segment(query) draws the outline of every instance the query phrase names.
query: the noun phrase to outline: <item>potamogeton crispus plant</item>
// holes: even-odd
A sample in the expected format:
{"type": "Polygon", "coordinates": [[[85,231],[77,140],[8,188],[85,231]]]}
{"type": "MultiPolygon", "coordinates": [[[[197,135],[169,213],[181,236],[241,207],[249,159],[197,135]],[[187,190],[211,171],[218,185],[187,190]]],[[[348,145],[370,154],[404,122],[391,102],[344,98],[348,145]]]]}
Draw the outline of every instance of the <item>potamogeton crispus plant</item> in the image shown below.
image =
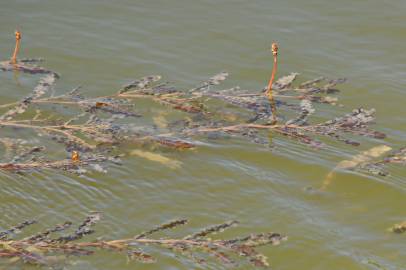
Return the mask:
{"type": "Polygon", "coordinates": [[[101,218],[100,213],[92,213],[77,227],[72,230],[73,223],[69,221],[30,235],[17,238],[25,228],[36,223],[36,220],[28,220],[6,230],[0,232],[0,258],[11,258],[12,263],[20,262],[48,266],[59,262],[54,260],[58,258],[60,263],[70,256],[85,256],[92,255],[101,250],[123,253],[130,259],[145,263],[152,263],[156,261],[155,257],[148,252],[153,251],[164,250],[187,258],[200,265],[212,260],[222,265],[233,267],[245,262],[257,267],[265,267],[269,266],[266,256],[257,251],[259,247],[267,245],[277,245],[288,238],[278,233],[261,233],[228,239],[223,239],[212,236],[237,225],[237,221],[231,221],[201,229],[194,233],[174,238],[165,236],[157,237],[151,237],[158,233],[163,234],[168,230],[187,224],[187,219],[173,220],[128,238],[107,240],[106,237],[98,237],[94,240],[88,241],[84,240],[95,233],[93,227],[101,218]]]}
{"type": "Polygon", "coordinates": [[[18,158],[2,158],[0,169],[15,171],[45,168],[63,169],[71,171],[81,172],[84,166],[93,166],[96,170],[105,171],[99,164],[106,162],[117,162],[121,152],[112,148],[128,141],[134,147],[170,147],[176,149],[189,149],[197,146],[206,138],[220,138],[228,136],[239,136],[261,144],[269,144],[269,133],[276,134],[278,138],[285,138],[298,141],[316,148],[323,148],[330,139],[358,147],[359,142],[355,140],[355,136],[364,136],[379,139],[385,138],[385,134],[371,129],[370,125],[374,122],[374,109],[357,108],[350,113],[329,120],[315,110],[319,107],[338,105],[337,86],[346,79],[336,79],[330,80],[322,77],[296,84],[298,73],[292,73],[274,81],[272,77],[266,89],[246,90],[235,87],[224,89],[218,87],[228,76],[228,72],[221,72],[191,89],[178,89],[165,82],[161,84],[159,75],[148,76],[132,81],[110,95],[97,97],[86,97],[79,87],[65,94],[55,95],[52,89],[59,76],[54,72],[39,66],[37,59],[16,59],[16,62],[6,61],[0,62],[0,70],[42,75],[34,91],[19,101],[0,105],[0,129],[30,129],[43,138],[50,138],[57,143],[63,145],[69,154],[65,160],[48,160],[44,147],[32,141],[27,142],[20,150],[19,141],[14,141],[14,145],[9,152],[15,151],[18,158]],[[151,121],[135,122],[144,114],[134,105],[142,103],[143,99],[149,99],[163,105],[162,112],[153,117],[151,121]],[[58,110],[58,115],[46,105],[59,106],[69,109],[69,116],[58,110]],[[270,103],[270,88],[272,92],[273,107],[270,103]],[[278,106],[278,115],[271,116],[278,106]],[[71,158],[75,150],[77,154],[76,159],[71,158]],[[35,152],[26,146],[31,145],[35,152]],[[172,116],[166,118],[166,113],[172,116]]]}

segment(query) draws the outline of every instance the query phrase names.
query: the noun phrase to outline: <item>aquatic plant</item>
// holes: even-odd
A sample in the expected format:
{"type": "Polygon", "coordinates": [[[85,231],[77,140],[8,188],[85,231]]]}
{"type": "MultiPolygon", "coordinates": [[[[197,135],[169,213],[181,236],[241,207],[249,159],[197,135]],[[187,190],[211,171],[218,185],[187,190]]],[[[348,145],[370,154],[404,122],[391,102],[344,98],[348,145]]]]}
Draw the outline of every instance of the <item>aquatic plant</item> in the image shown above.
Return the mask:
{"type": "Polygon", "coordinates": [[[237,225],[238,221],[231,221],[201,229],[195,233],[177,238],[162,237],[158,238],[151,238],[152,235],[187,224],[189,220],[183,219],[173,220],[131,237],[122,239],[108,240],[100,237],[88,242],[82,240],[95,232],[93,227],[101,218],[101,214],[96,212],[86,217],[82,223],[70,233],[62,234],[72,227],[73,223],[69,221],[63,223],[28,236],[15,240],[15,236],[27,227],[36,223],[36,219],[25,221],[4,231],[0,231],[0,258],[11,258],[12,263],[21,262],[45,266],[54,265],[61,262],[69,256],[86,256],[91,255],[101,250],[123,253],[131,260],[136,260],[143,263],[152,263],[156,261],[155,257],[146,252],[144,248],[156,247],[188,258],[197,264],[204,264],[211,257],[217,260],[220,264],[233,267],[243,260],[257,267],[265,267],[269,266],[266,256],[257,251],[257,247],[268,245],[277,245],[288,238],[278,233],[262,233],[229,239],[212,239],[211,236],[237,225]]]}
{"type": "MultiPolygon", "coordinates": [[[[328,120],[315,121],[310,118],[321,119],[320,115],[316,115],[316,107],[322,104],[334,106],[338,104],[337,86],[347,80],[342,78],[330,80],[323,77],[297,84],[298,73],[292,73],[275,80],[277,66],[278,46],[273,44],[272,49],[274,64],[270,81],[265,89],[253,90],[244,90],[237,87],[226,89],[218,89],[218,85],[228,78],[228,72],[222,72],[188,90],[175,88],[166,82],[160,84],[161,76],[156,75],[140,78],[125,85],[110,95],[95,97],[84,96],[79,86],[66,94],[56,95],[51,90],[59,78],[57,73],[38,65],[44,59],[18,59],[17,55],[21,34],[18,35],[15,53],[10,61],[0,62],[0,70],[42,75],[37,85],[30,94],[19,101],[0,105],[0,129],[30,129],[43,138],[49,138],[64,147],[69,155],[63,160],[49,160],[45,147],[36,142],[13,138],[4,137],[0,139],[6,150],[0,169],[17,172],[48,168],[64,170],[77,173],[85,172],[85,167],[104,172],[103,164],[111,162],[119,164],[124,154],[114,149],[126,142],[138,147],[149,145],[183,150],[197,147],[204,138],[220,138],[230,136],[246,138],[255,143],[270,145],[268,133],[281,136],[317,148],[324,148],[329,139],[355,146],[361,144],[353,138],[361,136],[383,139],[386,135],[370,128],[374,120],[375,109],[358,108],[345,115],[328,120]],[[171,122],[162,115],[157,115],[150,125],[137,125],[125,119],[142,117],[142,111],[135,110],[135,104],[141,99],[149,99],[166,107],[164,111],[178,111],[185,115],[171,122]],[[50,114],[45,110],[47,104],[55,107],[60,106],[69,110],[69,114],[50,114]],[[214,100],[221,101],[220,109],[217,104],[214,100]]],[[[405,151],[399,150],[374,166],[404,161],[405,151]]]]}

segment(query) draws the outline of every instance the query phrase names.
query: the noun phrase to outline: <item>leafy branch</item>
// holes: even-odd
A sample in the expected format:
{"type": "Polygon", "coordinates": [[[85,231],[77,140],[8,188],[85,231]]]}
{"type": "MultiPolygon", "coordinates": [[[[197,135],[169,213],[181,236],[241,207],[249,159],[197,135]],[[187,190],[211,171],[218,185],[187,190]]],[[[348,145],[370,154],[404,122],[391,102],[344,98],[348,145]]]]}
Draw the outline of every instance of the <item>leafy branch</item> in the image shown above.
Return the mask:
{"type": "Polygon", "coordinates": [[[251,234],[247,236],[230,239],[213,239],[208,236],[220,233],[227,229],[235,226],[239,223],[235,221],[227,222],[202,229],[193,234],[177,238],[152,238],[151,235],[187,224],[188,220],[184,219],[172,220],[129,238],[110,240],[103,240],[98,239],[88,242],[81,240],[87,236],[95,233],[93,227],[101,218],[100,213],[92,213],[75,229],[70,233],[62,234],[72,227],[73,223],[68,221],[32,235],[17,239],[13,238],[27,227],[36,224],[35,220],[26,221],[0,233],[0,258],[15,258],[14,263],[18,261],[45,266],[51,264],[55,255],[72,256],[84,256],[91,255],[100,250],[106,250],[114,252],[125,253],[129,259],[136,260],[143,263],[152,263],[156,261],[154,257],[142,249],[147,246],[154,246],[185,256],[198,264],[204,264],[209,257],[215,258],[221,264],[232,266],[237,266],[239,261],[244,259],[256,267],[265,267],[269,266],[266,256],[257,251],[257,247],[268,245],[277,245],[288,238],[278,233],[267,233],[251,234]]]}

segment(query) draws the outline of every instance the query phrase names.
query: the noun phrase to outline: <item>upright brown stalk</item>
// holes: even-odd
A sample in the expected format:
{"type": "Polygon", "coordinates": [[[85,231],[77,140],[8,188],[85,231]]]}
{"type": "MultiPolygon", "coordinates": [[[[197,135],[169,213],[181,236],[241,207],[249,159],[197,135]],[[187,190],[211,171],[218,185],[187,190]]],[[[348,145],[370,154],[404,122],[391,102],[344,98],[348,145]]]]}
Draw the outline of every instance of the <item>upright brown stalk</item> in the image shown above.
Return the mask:
{"type": "Polygon", "coordinates": [[[11,64],[16,64],[17,62],[17,56],[19,51],[20,45],[20,41],[22,37],[21,32],[17,30],[15,32],[16,42],[15,49],[13,54],[11,58],[11,64]]]}
{"type": "Polygon", "coordinates": [[[271,124],[275,124],[277,123],[276,110],[276,106],[272,91],[272,87],[277,69],[277,63],[278,47],[277,43],[272,43],[272,47],[271,48],[273,56],[273,67],[271,77],[269,82],[268,85],[266,93],[268,96],[271,106],[272,117],[272,121],[271,124]]]}

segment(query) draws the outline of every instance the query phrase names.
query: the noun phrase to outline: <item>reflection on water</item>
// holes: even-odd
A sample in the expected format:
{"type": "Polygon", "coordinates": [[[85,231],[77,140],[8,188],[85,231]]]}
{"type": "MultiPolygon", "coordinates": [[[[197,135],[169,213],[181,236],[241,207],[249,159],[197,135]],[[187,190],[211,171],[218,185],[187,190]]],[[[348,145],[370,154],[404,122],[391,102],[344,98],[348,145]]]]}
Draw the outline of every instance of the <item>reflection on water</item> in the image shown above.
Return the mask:
{"type": "MultiPolygon", "coordinates": [[[[81,84],[88,96],[110,94],[131,79],[157,73],[181,87],[187,88],[224,69],[232,74],[224,87],[239,85],[243,88],[261,89],[269,78],[273,58],[269,50],[271,41],[279,41],[280,68],[277,75],[300,71],[303,81],[319,76],[349,78],[338,98],[344,107],[321,107],[325,119],[360,106],[377,108],[377,129],[389,134],[385,142],[365,140],[357,149],[331,142],[331,147],[318,151],[280,137],[273,137],[273,147],[269,149],[241,140],[226,138],[210,141],[193,151],[157,153],[174,162],[173,169],[140,151],[126,157],[122,166],[112,164],[107,174],[95,173],[79,176],[52,171],[45,171],[22,175],[0,172],[0,207],[2,215],[0,227],[6,227],[26,219],[35,218],[48,225],[68,219],[78,221],[92,210],[104,212],[104,221],[98,227],[99,233],[111,232],[112,237],[125,237],[158,223],[177,217],[189,217],[196,226],[236,219],[244,224],[235,233],[240,234],[252,231],[277,231],[289,235],[289,241],[278,247],[264,248],[263,252],[269,256],[274,269],[400,269],[406,265],[402,235],[392,235],[385,229],[405,219],[406,172],[403,166],[389,166],[390,177],[373,177],[356,173],[336,171],[333,181],[325,192],[316,191],[326,176],[340,162],[382,143],[396,149],[404,145],[406,133],[402,95],[406,84],[404,44],[404,1],[356,3],[352,1],[330,2],[209,0],[195,1],[178,0],[174,1],[46,1],[23,0],[0,3],[0,59],[9,59],[13,45],[13,31],[17,26],[23,33],[21,52],[23,57],[45,57],[45,65],[63,75],[54,91],[61,94],[81,84]]],[[[26,95],[35,85],[38,77],[22,74],[0,73],[2,103],[14,101],[26,95]]],[[[117,253],[75,259],[70,269],[132,269],[135,264],[128,264],[117,253]]],[[[191,261],[178,262],[164,253],[156,265],[136,266],[142,269],[190,269],[193,265],[191,261]]],[[[20,136],[27,139],[34,136],[21,130],[13,131],[1,130],[3,136],[20,136]]],[[[160,111],[162,106],[150,103],[150,111],[160,111]]]]}

